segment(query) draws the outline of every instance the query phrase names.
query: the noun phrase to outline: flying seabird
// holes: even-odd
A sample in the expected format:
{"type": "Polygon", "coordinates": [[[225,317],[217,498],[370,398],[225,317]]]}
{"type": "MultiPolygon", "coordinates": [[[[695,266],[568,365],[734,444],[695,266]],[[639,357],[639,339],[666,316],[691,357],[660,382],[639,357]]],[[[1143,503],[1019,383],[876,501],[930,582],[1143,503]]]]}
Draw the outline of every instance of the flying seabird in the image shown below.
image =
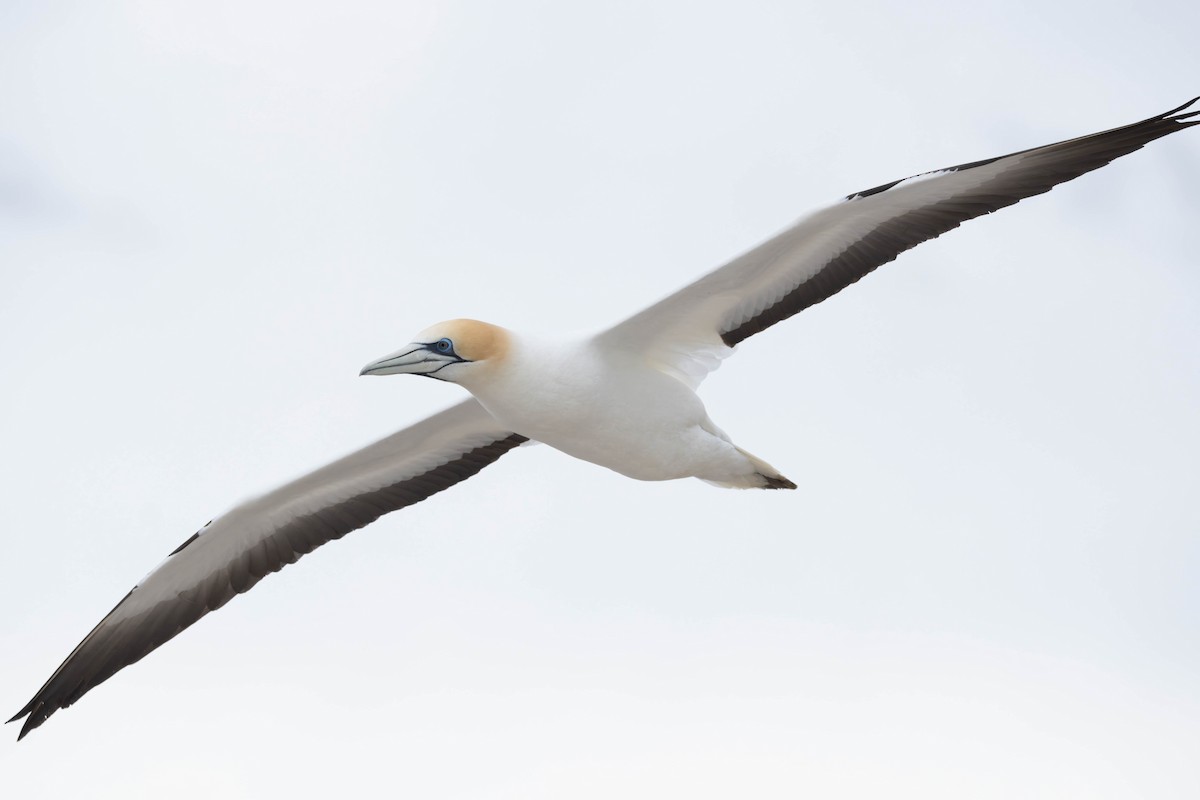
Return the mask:
{"type": "Polygon", "coordinates": [[[791,490],[796,486],[768,463],[738,447],[709,417],[694,390],[745,339],[835,294],[904,251],[973,219],[1046,191],[1169,134],[1198,124],[1197,98],[1171,111],[1116,129],[894,181],[847,196],[640,313],[595,336],[550,342],[473,320],[453,320],[425,329],[405,348],[365,366],[363,375],[411,374],[461,384],[473,397],[217,517],[174,550],[100,621],[10,722],[26,717],[19,739],[52,715],[265,577],[328,542],[465,480],[530,439],[639,480],[663,480],[696,477],[718,486],[791,490]]]}

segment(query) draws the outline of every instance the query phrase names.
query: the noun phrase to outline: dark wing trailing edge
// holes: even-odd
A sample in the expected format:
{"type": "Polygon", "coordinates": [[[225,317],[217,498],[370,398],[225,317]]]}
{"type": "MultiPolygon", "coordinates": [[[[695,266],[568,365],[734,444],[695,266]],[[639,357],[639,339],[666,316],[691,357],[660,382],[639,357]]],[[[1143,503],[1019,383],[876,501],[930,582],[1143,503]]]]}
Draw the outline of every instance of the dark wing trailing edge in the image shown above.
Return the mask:
{"type": "Polygon", "coordinates": [[[1184,105],[1134,124],[1083,137],[922,174],[852,194],[839,203],[807,217],[780,234],[600,335],[622,345],[643,349],[665,367],[689,375],[694,383],[735,344],[837,293],[905,251],[973,219],[1048,190],[1136,150],[1156,139],[1199,124],[1200,109],[1180,114],[1200,99],[1196,98],[1184,105]]]}
{"type": "MultiPolygon", "coordinates": [[[[840,253],[831,258],[805,282],[761,312],[721,332],[721,338],[729,347],[827,298],[911,248],[959,226],[963,222],[987,214],[1049,190],[1143,147],[1152,141],[1182,129],[1200,124],[1200,120],[1185,121],[1200,114],[1200,110],[1174,116],[1200,99],[1196,99],[1160,115],[1116,129],[1002,156],[947,168],[939,172],[947,174],[963,173],[1011,160],[1011,165],[974,187],[966,187],[932,203],[905,210],[887,218],[840,253]]],[[[935,172],[886,184],[845,198],[849,203],[885,193],[910,180],[935,172]]]]}
{"type": "Polygon", "coordinates": [[[123,599],[71,653],[34,697],[9,722],[26,717],[19,739],[126,666],[136,662],[204,616],[255,585],[258,581],[324,544],[372,522],[383,515],[421,501],[472,476],[527,439],[500,428],[475,400],[466,401],[220,516],[187,540],[123,599]]]}

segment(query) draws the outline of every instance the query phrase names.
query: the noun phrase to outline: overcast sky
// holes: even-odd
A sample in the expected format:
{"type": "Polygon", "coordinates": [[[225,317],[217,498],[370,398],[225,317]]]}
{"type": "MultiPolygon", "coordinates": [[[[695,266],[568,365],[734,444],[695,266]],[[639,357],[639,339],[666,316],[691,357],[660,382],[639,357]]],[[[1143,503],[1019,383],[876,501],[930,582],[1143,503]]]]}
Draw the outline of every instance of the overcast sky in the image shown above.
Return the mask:
{"type": "MultiPolygon", "coordinates": [[[[820,306],[749,341],[701,388],[714,421],[801,486],[797,492],[723,492],[697,481],[641,484],[542,447],[520,449],[466,484],[330,545],[256,587],[15,744],[17,724],[0,736],[0,780],[14,798],[407,796],[448,798],[781,797],[1195,797],[1200,789],[1200,270],[1200,131],[1191,131],[921,247],[820,306]]],[[[402,378],[358,379],[357,370],[437,320],[468,315],[524,330],[596,329],[633,312],[830,200],[891,179],[1113,127],[1159,113],[1200,93],[1200,5],[1180,3],[551,3],[62,3],[6,2],[0,8],[0,467],[6,520],[0,542],[0,711],[16,712],[106,611],[188,534],[229,506],[461,399],[460,387],[402,378]]]]}

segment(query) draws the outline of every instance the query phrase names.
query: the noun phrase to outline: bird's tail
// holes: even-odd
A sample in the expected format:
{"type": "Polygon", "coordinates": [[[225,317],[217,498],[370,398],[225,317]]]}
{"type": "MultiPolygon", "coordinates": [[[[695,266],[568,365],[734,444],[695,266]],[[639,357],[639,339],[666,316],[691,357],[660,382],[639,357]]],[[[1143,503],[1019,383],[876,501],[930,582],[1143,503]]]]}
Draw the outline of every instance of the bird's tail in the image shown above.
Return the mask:
{"type": "Polygon", "coordinates": [[[711,485],[727,488],[748,489],[796,489],[797,485],[784,476],[776,469],[768,463],[739,447],[735,448],[749,461],[754,470],[730,480],[705,480],[711,485]]]}

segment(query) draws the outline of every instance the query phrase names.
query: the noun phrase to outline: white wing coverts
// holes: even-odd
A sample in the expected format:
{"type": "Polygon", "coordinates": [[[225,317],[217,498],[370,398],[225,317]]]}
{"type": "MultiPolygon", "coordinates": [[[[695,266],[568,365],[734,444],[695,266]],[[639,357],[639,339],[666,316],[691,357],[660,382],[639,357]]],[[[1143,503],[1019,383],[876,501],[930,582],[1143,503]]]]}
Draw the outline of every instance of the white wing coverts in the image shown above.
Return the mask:
{"type": "Polygon", "coordinates": [[[808,216],[780,234],[600,335],[611,347],[643,351],[657,365],[695,387],[737,343],[837,293],[905,251],[973,219],[1053,188],[1171,133],[1199,124],[1198,111],[1178,114],[1198,101],[1197,97],[1182,106],[1134,124],[1033,149],[922,174],[852,194],[835,205],[808,216]]]}
{"type": "Polygon", "coordinates": [[[366,525],[385,514],[416,503],[472,476],[526,439],[501,428],[473,398],[366,447],[259,498],[243,504],[212,521],[177,548],[146,577],[88,634],[31,700],[10,722],[27,716],[20,737],[42,724],[58,709],[66,707],[124,667],[134,663],[204,616],[255,585],[258,581],[318,547],[366,525]]]}
{"type": "MultiPolygon", "coordinates": [[[[964,222],[1048,190],[1171,133],[1200,123],[1191,102],[1163,114],[1109,131],[929,173],[859,192],[813,215],[678,292],[599,335],[598,341],[608,351],[645,359],[694,388],[737,343],[829,297],[905,251],[964,222]]],[[[21,737],[127,665],[134,663],[206,614],[316,547],[465,480],[527,439],[500,426],[475,400],[469,400],[228,512],[186,541],[125,597],[76,648],[14,720],[26,717],[21,737]]],[[[449,363],[468,364],[446,339],[449,363]]],[[[592,425],[588,433],[605,437],[604,425],[592,425]]],[[[442,342],[425,342],[411,352],[438,347],[442,342]]]]}

